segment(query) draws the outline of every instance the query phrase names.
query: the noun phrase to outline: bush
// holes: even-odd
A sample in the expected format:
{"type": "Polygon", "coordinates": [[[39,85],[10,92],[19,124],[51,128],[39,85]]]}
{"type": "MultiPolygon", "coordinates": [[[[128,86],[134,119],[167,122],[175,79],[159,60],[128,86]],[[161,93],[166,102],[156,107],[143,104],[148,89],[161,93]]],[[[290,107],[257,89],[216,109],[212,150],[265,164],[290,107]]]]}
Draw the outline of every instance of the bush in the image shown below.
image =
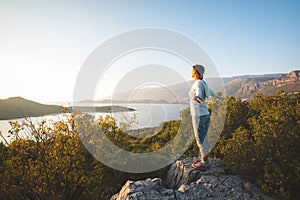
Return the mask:
{"type": "Polygon", "coordinates": [[[254,98],[250,103],[245,103],[238,99],[230,98],[228,102],[227,116],[225,126],[219,141],[212,152],[212,154],[222,157],[224,165],[227,169],[257,183],[265,192],[272,194],[281,198],[292,199],[300,196],[298,191],[300,178],[299,155],[300,151],[299,130],[300,125],[299,110],[299,94],[281,94],[270,96],[265,96],[258,94],[254,98]]]}

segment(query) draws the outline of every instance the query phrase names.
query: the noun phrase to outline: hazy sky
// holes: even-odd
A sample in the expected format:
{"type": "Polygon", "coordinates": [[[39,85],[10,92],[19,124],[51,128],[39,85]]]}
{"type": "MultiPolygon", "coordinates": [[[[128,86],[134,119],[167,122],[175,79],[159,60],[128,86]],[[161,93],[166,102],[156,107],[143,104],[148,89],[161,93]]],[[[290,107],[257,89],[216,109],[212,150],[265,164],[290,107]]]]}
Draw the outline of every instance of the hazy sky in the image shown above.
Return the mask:
{"type": "MultiPolygon", "coordinates": [[[[213,61],[222,77],[245,74],[258,74],[282,72],[286,73],[300,68],[300,1],[280,0],[251,0],[245,1],[231,0],[207,1],[144,0],[96,1],[87,0],[77,1],[67,1],[57,0],[45,1],[41,0],[31,1],[0,0],[0,99],[18,96],[41,102],[60,101],[72,101],[74,86],[79,71],[83,63],[90,53],[105,41],[118,34],[135,29],[147,27],[155,27],[173,30],[185,35],[197,42],[207,53],[213,61]]],[[[190,67],[178,68],[186,79],[190,79],[190,67]]],[[[115,79],[120,77],[111,77],[107,74],[106,80],[112,80],[106,84],[112,87],[117,83],[115,79]]],[[[112,88],[107,88],[102,95],[108,95],[112,88]]],[[[101,96],[95,95],[96,99],[101,96]]],[[[182,62],[178,61],[178,65],[182,62]]]]}

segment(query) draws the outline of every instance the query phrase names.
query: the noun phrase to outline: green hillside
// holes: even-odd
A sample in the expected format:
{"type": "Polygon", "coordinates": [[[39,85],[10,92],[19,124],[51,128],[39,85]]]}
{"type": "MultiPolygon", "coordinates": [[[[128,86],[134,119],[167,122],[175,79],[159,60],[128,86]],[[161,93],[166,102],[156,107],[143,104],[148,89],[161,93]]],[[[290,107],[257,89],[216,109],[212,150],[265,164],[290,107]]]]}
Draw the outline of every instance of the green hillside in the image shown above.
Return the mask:
{"type": "MultiPolygon", "coordinates": [[[[15,118],[34,117],[46,115],[62,113],[63,112],[58,105],[47,105],[39,103],[19,97],[11,97],[11,98],[0,100],[0,120],[17,119],[15,118]]],[[[128,112],[135,111],[134,109],[121,106],[102,106],[98,107],[90,106],[78,106],[74,108],[68,108],[67,111],[69,113],[77,111],[86,112],[100,112],[104,113],[119,112],[128,112]]]]}
{"type": "Polygon", "coordinates": [[[0,100],[0,120],[10,119],[27,117],[29,116],[34,117],[44,115],[52,114],[61,112],[58,105],[48,105],[42,104],[29,100],[25,99],[21,97],[11,97],[11,98],[0,100]]]}

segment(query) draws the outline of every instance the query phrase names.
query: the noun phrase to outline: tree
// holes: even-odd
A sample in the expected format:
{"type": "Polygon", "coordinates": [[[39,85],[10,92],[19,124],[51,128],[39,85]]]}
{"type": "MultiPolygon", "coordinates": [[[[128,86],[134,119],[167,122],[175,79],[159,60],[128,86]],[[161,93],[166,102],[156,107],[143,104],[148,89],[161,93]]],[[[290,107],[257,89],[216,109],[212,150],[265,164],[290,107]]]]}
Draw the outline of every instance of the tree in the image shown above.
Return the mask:
{"type": "Polygon", "coordinates": [[[53,124],[49,124],[44,120],[35,124],[29,119],[20,124],[16,122],[11,122],[12,129],[11,134],[17,137],[9,146],[10,156],[6,159],[7,170],[4,176],[6,182],[2,186],[3,195],[13,199],[78,199],[82,197],[87,188],[88,178],[91,174],[95,166],[96,162],[93,158],[82,145],[75,126],[75,119],[78,115],[73,114],[65,116],[65,120],[61,120],[53,124]],[[27,138],[22,138],[18,136],[21,130],[27,130],[27,138]]]}
{"type": "Polygon", "coordinates": [[[222,157],[224,166],[229,170],[242,176],[247,179],[251,180],[260,186],[264,191],[282,198],[298,199],[299,195],[298,189],[299,185],[300,170],[299,166],[300,160],[299,156],[300,148],[299,132],[300,122],[300,113],[299,94],[291,94],[279,93],[281,94],[269,96],[257,94],[250,103],[243,102],[238,99],[229,98],[227,113],[225,124],[220,140],[215,147],[213,151],[222,157]]]}

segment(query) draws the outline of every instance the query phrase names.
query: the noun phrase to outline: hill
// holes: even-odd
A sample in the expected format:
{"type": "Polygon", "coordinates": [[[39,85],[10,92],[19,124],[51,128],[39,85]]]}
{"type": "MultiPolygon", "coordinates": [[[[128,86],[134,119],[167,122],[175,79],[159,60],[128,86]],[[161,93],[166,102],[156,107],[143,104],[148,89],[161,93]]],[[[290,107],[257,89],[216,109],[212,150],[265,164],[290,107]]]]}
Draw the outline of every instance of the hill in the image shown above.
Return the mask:
{"type": "MultiPolygon", "coordinates": [[[[275,74],[253,75],[247,75],[230,77],[222,78],[209,78],[205,79],[205,80],[213,91],[224,93],[228,96],[240,97],[246,99],[251,99],[253,94],[257,92],[270,95],[271,94],[276,94],[279,90],[283,90],[287,92],[300,92],[300,70],[296,70],[286,74],[275,74]]],[[[131,103],[137,102],[178,103],[188,103],[189,101],[187,94],[191,87],[193,80],[186,82],[166,87],[155,87],[143,88],[139,90],[130,90],[122,93],[118,93],[111,96],[109,98],[117,102],[125,101],[133,102],[131,103]]]]}
{"type": "MultiPolygon", "coordinates": [[[[144,103],[188,103],[189,101],[187,94],[193,84],[193,80],[165,87],[152,87],[144,88],[137,90],[131,90],[121,93],[117,93],[109,97],[109,99],[113,99],[113,101],[118,102],[144,103]]],[[[210,87],[216,91],[223,91],[224,92],[223,81],[228,81],[232,78],[223,78],[225,79],[217,78],[210,78],[206,80],[210,87]]],[[[110,100],[97,101],[100,102],[106,102],[110,100]]]]}
{"type": "MultiPolygon", "coordinates": [[[[52,114],[64,113],[60,106],[56,105],[49,105],[43,104],[22,98],[23,97],[11,97],[11,98],[0,100],[0,120],[4,120],[11,119],[29,117],[34,117],[52,114]]],[[[134,109],[121,106],[102,106],[98,107],[90,106],[77,106],[73,108],[71,107],[66,107],[66,112],[82,111],[83,112],[101,112],[105,113],[118,112],[128,112],[135,111],[134,109]]]]}
{"type": "Polygon", "coordinates": [[[61,112],[58,105],[47,105],[39,103],[19,97],[11,97],[11,98],[0,100],[0,120],[10,119],[17,118],[21,118],[30,116],[32,117],[44,115],[52,114],[61,112]]]}

